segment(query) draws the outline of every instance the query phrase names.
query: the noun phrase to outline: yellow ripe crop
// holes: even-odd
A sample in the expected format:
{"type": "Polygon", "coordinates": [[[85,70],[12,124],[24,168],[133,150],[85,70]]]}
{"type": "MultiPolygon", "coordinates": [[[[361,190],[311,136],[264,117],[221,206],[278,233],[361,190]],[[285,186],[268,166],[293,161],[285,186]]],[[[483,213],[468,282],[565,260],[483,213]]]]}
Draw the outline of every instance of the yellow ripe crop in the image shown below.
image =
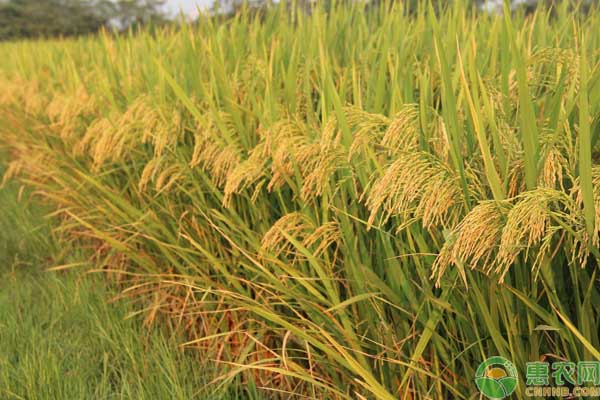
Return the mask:
{"type": "Polygon", "coordinates": [[[55,208],[65,242],[91,249],[89,256],[97,266],[122,273],[130,294],[146,301],[149,322],[163,314],[185,327],[192,344],[223,371],[217,385],[230,385],[238,375],[277,398],[290,394],[322,399],[468,399],[476,393],[473,378],[479,362],[495,354],[511,359],[518,368],[547,354],[592,360],[600,345],[598,268],[600,221],[600,10],[593,7],[584,14],[568,1],[530,13],[485,14],[459,0],[437,10],[425,0],[409,11],[399,2],[366,5],[359,2],[317,2],[307,14],[303,5],[281,3],[258,12],[244,7],[233,18],[202,16],[197,24],[70,40],[3,43],[0,47],[0,143],[12,156],[8,176],[21,179],[55,208]],[[532,331],[539,323],[559,329],[557,335],[532,331]]]}

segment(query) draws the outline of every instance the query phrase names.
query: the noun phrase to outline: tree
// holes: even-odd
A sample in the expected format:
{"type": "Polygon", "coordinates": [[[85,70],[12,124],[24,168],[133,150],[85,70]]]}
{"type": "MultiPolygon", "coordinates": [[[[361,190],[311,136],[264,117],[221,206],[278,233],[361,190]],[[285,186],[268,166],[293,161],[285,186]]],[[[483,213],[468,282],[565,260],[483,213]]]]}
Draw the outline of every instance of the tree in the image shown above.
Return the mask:
{"type": "Polygon", "coordinates": [[[106,0],[6,0],[0,3],[0,40],[37,37],[72,36],[94,33],[104,27],[126,28],[130,26],[148,22],[154,20],[161,19],[160,7],[164,0],[120,0],[116,1],[106,0]]]}
{"type": "Polygon", "coordinates": [[[161,12],[161,8],[164,4],[164,0],[139,0],[135,1],[129,0],[118,0],[113,3],[115,8],[113,23],[115,20],[120,27],[128,27],[140,25],[152,22],[158,22],[163,21],[164,18],[161,12]]]}

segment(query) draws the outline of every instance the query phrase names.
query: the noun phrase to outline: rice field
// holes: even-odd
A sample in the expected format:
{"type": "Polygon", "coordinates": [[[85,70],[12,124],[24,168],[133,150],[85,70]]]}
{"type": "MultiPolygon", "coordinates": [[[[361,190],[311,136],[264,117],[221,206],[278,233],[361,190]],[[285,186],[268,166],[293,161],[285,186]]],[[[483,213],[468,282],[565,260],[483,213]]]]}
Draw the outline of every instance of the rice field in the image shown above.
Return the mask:
{"type": "MultiPolygon", "coordinates": [[[[216,393],[208,383],[221,373],[216,365],[192,349],[177,348],[185,339],[183,329],[173,324],[143,325],[143,314],[120,293],[119,287],[90,270],[83,274],[79,270],[45,271],[61,249],[52,232],[53,220],[43,216],[49,211],[15,181],[0,188],[0,396],[3,400],[108,399],[154,400],[159,399],[185,400],[196,399],[233,400],[237,399],[262,400],[267,398],[253,386],[239,385],[237,381],[216,393]]],[[[74,264],[86,258],[78,249],[70,249],[68,260],[74,264]]],[[[4,161],[4,154],[0,151],[0,160],[4,161]]]]}
{"type": "MultiPolygon", "coordinates": [[[[366,399],[480,399],[473,377],[479,364],[488,357],[500,355],[513,362],[522,378],[527,361],[600,360],[600,286],[598,280],[600,215],[600,10],[593,5],[584,12],[571,2],[560,2],[553,8],[540,7],[533,13],[486,14],[458,0],[442,6],[421,0],[412,9],[397,2],[373,5],[351,2],[318,3],[313,6],[282,2],[262,11],[244,7],[232,18],[202,16],[198,23],[74,39],[0,43],[0,145],[11,156],[3,181],[19,181],[50,208],[59,250],[51,257],[54,269],[100,270],[141,308],[145,323],[178,327],[186,332],[181,346],[197,353],[219,371],[203,390],[222,391],[234,385],[255,388],[269,398],[366,399]],[[76,263],[69,257],[75,249],[86,256],[76,263]]],[[[522,384],[512,396],[526,398],[522,384]]]]}

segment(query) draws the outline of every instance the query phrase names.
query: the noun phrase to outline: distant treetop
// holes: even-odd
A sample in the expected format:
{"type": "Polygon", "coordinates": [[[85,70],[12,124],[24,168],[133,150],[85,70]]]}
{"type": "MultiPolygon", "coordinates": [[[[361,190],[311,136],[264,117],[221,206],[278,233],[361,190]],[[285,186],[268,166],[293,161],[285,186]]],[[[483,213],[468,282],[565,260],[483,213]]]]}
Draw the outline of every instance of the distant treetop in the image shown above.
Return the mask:
{"type": "Polygon", "coordinates": [[[164,2],[163,0],[46,0],[0,0],[0,40],[43,37],[72,36],[94,33],[104,27],[115,27],[121,29],[155,20],[162,20],[161,7],[164,2]]]}

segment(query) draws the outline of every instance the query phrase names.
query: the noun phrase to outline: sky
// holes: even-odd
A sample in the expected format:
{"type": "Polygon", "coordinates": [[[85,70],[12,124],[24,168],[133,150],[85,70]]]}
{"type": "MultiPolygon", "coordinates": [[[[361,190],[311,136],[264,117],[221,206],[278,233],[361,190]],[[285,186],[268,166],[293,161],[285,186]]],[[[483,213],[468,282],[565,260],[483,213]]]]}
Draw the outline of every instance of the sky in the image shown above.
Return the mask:
{"type": "MultiPolygon", "coordinates": [[[[165,0],[165,8],[170,15],[177,15],[179,11],[183,11],[187,15],[192,18],[197,15],[197,7],[198,5],[201,9],[205,9],[210,6],[213,2],[213,0],[165,0]]],[[[491,10],[499,8],[502,3],[502,0],[489,0],[488,6],[491,10]]],[[[513,3],[516,4],[522,3],[528,0],[513,0],[513,3]]]]}
{"type": "Polygon", "coordinates": [[[212,4],[212,0],[166,0],[165,5],[165,9],[171,14],[178,14],[181,9],[186,15],[193,16],[197,15],[197,5],[202,9],[206,8],[212,4]]]}

